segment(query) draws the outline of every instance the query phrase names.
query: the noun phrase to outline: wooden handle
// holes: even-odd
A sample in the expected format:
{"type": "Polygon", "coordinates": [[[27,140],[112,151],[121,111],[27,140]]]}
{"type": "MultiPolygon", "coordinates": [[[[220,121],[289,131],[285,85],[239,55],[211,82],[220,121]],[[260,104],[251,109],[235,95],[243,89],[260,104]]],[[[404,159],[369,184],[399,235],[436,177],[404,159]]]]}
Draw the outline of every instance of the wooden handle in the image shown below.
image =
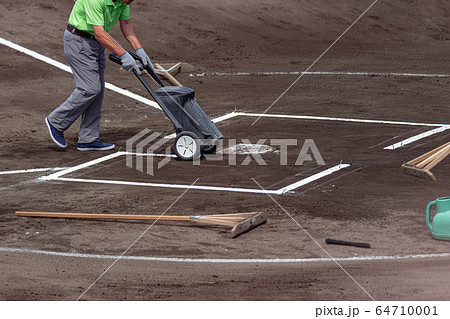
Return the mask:
{"type": "Polygon", "coordinates": [[[233,238],[265,222],[266,218],[263,213],[224,214],[222,215],[184,216],[145,215],[119,214],[101,214],[79,213],[66,213],[44,212],[30,212],[16,211],[15,216],[32,217],[63,218],[86,219],[105,219],[128,220],[153,220],[176,221],[189,221],[206,224],[226,226],[233,227],[231,232],[233,238]]]}
{"type": "Polygon", "coordinates": [[[443,149],[450,147],[450,142],[447,143],[442,145],[420,156],[408,162],[407,164],[417,165],[419,163],[428,158],[437,152],[438,152],[443,149]]]}
{"type": "Polygon", "coordinates": [[[191,217],[187,216],[178,216],[144,215],[120,214],[100,214],[78,213],[65,213],[43,212],[23,212],[17,211],[15,216],[34,217],[62,218],[94,219],[112,219],[135,220],[155,220],[178,221],[189,221],[191,217]]]}
{"type": "Polygon", "coordinates": [[[248,230],[257,226],[266,220],[262,213],[225,214],[219,215],[180,216],[150,215],[117,214],[72,213],[39,212],[30,212],[16,211],[15,216],[30,217],[59,218],[88,219],[104,219],[127,220],[150,220],[173,221],[188,221],[205,224],[217,225],[233,227],[232,234],[234,237],[248,230]]]}
{"type": "Polygon", "coordinates": [[[166,79],[167,80],[172,84],[176,86],[183,86],[180,82],[176,80],[170,72],[157,72],[158,69],[160,70],[164,70],[160,64],[156,63],[155,62],[155,66],[157,69],[155,72],[156,72],[166,79]]]}

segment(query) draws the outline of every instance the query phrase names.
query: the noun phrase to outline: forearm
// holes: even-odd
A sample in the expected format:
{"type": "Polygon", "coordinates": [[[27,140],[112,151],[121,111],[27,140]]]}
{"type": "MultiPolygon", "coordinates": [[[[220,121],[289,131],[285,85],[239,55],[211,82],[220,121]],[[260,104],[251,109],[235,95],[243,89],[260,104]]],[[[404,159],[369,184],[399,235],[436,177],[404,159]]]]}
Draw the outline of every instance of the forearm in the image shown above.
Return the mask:
{"type": "Polygon", "coordinates": [[[118,45],[104,30],[102,26],[93,26],[94,34],[96,39],[108,50],[118,56],[121,56],[124,52],[125,54],[125,50],[118,45]]]}
{"type": "Polygon", "coordinates": [[[141,46],[140,41],[139,41],[135,30],[131,22],[131,20],[120,20],[119,19],[120,23],[121,30],[125,38],[132,46],[136,51],[138,49],[142,47],[141,46]]]}

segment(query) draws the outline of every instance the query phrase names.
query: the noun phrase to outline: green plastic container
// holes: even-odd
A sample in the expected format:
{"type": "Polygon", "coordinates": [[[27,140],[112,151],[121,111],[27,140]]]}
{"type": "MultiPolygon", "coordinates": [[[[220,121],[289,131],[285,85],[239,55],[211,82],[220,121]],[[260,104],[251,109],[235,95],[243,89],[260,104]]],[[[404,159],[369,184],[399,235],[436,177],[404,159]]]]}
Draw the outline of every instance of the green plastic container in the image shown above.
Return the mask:
{"type": "Polygon", "coordinates": [[[450,196],[448,197],[443,197],[439,198],[434,201],[430,202],[427,206],[426,213],[426,222],[428,227],[431,231],[432,237],[439,240],[450,240],[450,196]],[[433,219],[432,223],[430,214],[432,206],[436,206],[436,210],[437,212],[433,219]]]}

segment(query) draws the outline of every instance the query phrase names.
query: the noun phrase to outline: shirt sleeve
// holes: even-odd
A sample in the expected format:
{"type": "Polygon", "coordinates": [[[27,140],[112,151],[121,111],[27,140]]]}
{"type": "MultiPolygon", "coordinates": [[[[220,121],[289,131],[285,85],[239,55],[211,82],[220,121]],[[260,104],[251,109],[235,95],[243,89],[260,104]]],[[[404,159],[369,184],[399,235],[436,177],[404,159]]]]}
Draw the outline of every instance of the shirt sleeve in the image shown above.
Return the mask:
{"type": "Polygon", "coordinates": [[[130,5],[124,5],[124,8],[119,18],[121,20],[129,20],[130,18],[130,5]]]}
{"type": "Polygon", "coordinates": [[[104,2],[97,0],[93,0],[89,1],[85,1],[84,4],[85,8],[84,8],[86,16],[86,22],[91,25],[101,26],[105,26],[104,15],[105,11],[104,2]]]}

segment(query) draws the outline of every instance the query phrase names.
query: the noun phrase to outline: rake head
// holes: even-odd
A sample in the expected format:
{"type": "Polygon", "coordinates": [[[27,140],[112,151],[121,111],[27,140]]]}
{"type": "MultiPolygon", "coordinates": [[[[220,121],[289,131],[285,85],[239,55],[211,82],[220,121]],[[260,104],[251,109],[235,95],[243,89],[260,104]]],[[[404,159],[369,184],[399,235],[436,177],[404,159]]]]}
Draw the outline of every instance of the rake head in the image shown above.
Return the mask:
{"type": "Polygon", "coordinates": [[[402,168],[406,174],[422,178],[429,178],[433,180],[434,181],[436,181],[436,178],[433,173],[425,168],[421,167],[420,167],[416,165],[406,163],[402,165],[402,168]]]}

